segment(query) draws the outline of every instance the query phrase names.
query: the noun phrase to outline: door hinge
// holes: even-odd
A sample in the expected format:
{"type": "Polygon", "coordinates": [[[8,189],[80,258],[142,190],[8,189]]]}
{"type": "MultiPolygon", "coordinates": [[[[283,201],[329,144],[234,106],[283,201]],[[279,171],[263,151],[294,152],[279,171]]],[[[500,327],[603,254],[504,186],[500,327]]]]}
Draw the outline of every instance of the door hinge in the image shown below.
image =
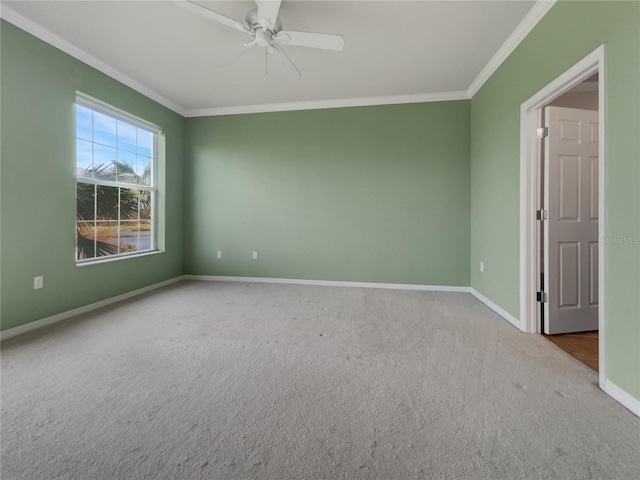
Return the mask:
{"type": "Polygon", "coordinates": [[[544,221],[548,220],[548,211],[544,209],[539,209],[541,210],[537,210],[536,214],[537,220],[544,221]]]}
{"type": "Polygon", "coordinates": [[[538,291],[536,297],[537,302],[546,303],[548,302],[548,295],[546,292],[542,291],[538,291]]]}
{"type": "Polygon", "coordinates": [[[548,137],[549,133],[549,131],[548,127],[539,127],[541,128],[537,128],[536,133],[538,139],[540,139],[548,137]]]}

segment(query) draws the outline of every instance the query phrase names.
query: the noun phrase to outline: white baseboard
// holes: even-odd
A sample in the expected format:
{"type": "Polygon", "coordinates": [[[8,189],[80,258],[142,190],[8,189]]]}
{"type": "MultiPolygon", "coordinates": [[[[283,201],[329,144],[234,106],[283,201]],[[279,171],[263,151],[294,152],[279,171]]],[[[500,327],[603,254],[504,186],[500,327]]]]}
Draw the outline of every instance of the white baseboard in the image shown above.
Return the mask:
{"type": "Polygon", "coordinates": [[[519,319],[518,319],[499,306],[489,299],[474,289],[470,287],[468,292],[470,293],[479,300],[492,310],[505,319],[521,331],[525,331],[522,324],[519,319]]]}
{"type": "Polygon", "coordinates": [[[74,309],[22,325],[0,332],[0,341],[4,340],[35,330],[67,319],[112,304],[143,294],[168,285],[181,281],[183,277],[179,276],[174,278],[145,287],[113,297],[74,309]]]}
{"type": "Polygon", "coordinates": [[[640,416],[640,400],[634,397],[610,381],[605,379],[603,390],[609,395],[637,416],[640,416]]]}
{"type": "Polygon", "coordinates": [[[277,278],[256,277],[216,276],[194,275],[186,275],[182,278],[186,280],[229,282],[256,283],[285,284],[319,286],[348,287],[405,290],[452,292],[469,293],[469,287],[463,286],[448,286],[428,285],[406,284],[371,283],[361,282],[334,281],[314,280],[277,278]]]}

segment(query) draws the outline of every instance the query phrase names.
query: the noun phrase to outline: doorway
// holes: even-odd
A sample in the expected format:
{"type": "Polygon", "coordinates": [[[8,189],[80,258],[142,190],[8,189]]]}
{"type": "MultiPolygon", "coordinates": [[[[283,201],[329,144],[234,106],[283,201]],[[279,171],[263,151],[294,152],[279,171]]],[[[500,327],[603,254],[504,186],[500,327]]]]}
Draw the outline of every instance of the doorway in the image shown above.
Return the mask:
{"type": "Polygon", "coordinates": [[[605,103],[604,46],[601,46],[539,92],[521,106],[521,328],[527,332],[552,335],[548,338],[584,362],[585,352],[582,344],[587,343],[587,349],[597,348],[585,356],[597,357],[600,385],[604,389],[605,378],[604,305],[604,227],[605,103]],[[545,135],[555,127],[566,140],[560,151],[550,151],[551,144],[545,135]],[[573,142],[573,147],[592,149],[577,152],[564,149],[573,142]],[[585,216],[587,220],[583,225],[578,220],[585,216]],[[555,163],[549,163],[550,156],[555,156],[555,163]],[[593,142],[575,141],[590,138],[593,142]],[[550,192],[557,197],[549,199],[550,192]],[[571,173],[578,175],[569,180],[571,173]],[[585,324],[583,318],[591,316],[585,324]]]}
{"type": "Polygon", "coordinates": [[[598,74],[596,73],[552,101],[542,109],[542,118],[545,128],[541,140],[541,194],[544,219],[540,224],[541,290],[547,294],[541,310],[541,331],[548,340],[597,372],[598,368],[598,184],[599,173],[598,160],[599,123],[598,118],[598,74]]]}

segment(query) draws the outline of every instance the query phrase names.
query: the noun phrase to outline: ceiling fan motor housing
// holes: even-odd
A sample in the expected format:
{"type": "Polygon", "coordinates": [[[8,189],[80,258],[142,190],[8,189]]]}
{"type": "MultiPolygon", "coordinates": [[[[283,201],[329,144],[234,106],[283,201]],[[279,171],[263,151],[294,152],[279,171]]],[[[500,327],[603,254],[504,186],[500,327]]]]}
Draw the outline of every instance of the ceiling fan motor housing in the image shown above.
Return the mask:
{"type": "MultiPolygon", "coordinates": [[[[258,12],[257,8],[247,13],[246,18],[246,24],[248,25],[252,32],[256,33],[256,30],[264,29],[263,25],[259,21],[258,12]]],[[[269,26],[266,30],[270,31],[273,35],[277,35],[278,32],[282,30],[282,24],[279,18],[277,18],[274,25],[269,26]]]]}

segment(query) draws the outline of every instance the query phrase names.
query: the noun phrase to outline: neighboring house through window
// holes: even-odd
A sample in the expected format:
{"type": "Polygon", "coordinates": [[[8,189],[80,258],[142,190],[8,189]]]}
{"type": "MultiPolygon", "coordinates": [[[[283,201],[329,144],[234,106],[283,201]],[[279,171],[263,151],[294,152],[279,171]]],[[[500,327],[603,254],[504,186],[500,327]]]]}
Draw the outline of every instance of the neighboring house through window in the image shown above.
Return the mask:
{"type": "Polygon", "coordinates": [[[78,93],[76,97],[76,176],[77,198],[76,233],[76,262],[81,263],[148,252],[156,250],[156,210],[155,206],[156,186],[157,151],[159,128],[144,121],[78,93]]]}

